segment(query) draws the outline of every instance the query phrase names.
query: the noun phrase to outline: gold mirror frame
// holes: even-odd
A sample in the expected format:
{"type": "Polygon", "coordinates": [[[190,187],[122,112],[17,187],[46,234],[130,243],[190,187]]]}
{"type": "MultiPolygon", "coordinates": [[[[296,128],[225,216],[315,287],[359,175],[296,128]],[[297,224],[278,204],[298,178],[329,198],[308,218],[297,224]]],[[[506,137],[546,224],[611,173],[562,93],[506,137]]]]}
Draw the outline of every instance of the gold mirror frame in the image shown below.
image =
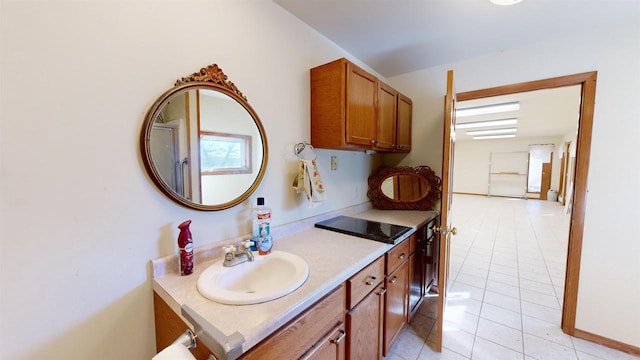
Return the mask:
{"type": "Polygon", "coordinates": [[[407,167],[400,167],[380,166],[368,179],[369,188],[367,194],[374,207],[379,209],[398,210],[430,210],[434,207],[441,196],[441,179],[435,174],[431,168],[427,166],[407,167]],[[400,201],[390,198],[383,192],[382,185],[385,180],[392,177],[402,175],[416,177],[425,182],[428,188],[427,192],[417,199],[409,201],[400,201]]]}
{"type": "Polygon", "coordinates": [[[266,133],[258,115],[248,103],[246,98],[217,65],[213,64],[203,68],[198,72],[177,80],[174,86],[159,97],[151,107],[145,116],[140,137],[140,149],[143,163],[148,175],[159,190],[166,196],[175,202],[188,208],[203,211],[215,211],[227,209],[239,204],[245,200],[256,190],[264,176],[268,159],[268,149],[266,133]],[[251,185],[240,195],[234,199],[220,204],[203,204],[192,201],[180,195],[165,182],[153,162],[150,145],[152,128],[156,120],[166,105],[179,94],[190,90],[211,90],[227,95],[241,105],[248,113],[254,121],[258,131],[262,148],[262,160],[256,176],[251,185]]]}

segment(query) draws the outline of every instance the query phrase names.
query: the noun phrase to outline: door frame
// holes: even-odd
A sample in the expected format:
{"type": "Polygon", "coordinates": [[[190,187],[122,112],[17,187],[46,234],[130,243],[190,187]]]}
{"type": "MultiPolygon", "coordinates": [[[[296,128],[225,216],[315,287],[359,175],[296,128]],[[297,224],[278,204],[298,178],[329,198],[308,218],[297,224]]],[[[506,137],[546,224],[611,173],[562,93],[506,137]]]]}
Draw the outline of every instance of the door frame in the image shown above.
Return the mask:
{"type": "Polygon", "coordinates": [[[595,95],[597,76],[597,71],[583,73],[496,87],[472,91],[457,93],[457,100],[462,101],[532,91],[577,85],[581,85],[581,100],[578,124],[574,179],[574,190],[572,194],[573,203],[569,233],[564,293],[561,328],[566,334],[575,335],[576,331],[575,325],[577,304],[579,277],[586,205],[587,182],[595,102],[595,95]]]}

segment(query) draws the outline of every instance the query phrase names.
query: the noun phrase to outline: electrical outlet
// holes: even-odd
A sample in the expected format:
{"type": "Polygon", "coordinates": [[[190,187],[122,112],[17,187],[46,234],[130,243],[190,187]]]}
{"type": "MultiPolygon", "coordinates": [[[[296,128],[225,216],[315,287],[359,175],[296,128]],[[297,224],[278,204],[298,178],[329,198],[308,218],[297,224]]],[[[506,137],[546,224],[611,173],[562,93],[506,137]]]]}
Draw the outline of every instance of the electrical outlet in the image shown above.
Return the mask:
{"type": "Polygon", "coordinates": [[[331,171],[336,171],[337,169],[338,164],[337,161],[337,156],[331,156],[331,162],[330,167],[331,171]]]}

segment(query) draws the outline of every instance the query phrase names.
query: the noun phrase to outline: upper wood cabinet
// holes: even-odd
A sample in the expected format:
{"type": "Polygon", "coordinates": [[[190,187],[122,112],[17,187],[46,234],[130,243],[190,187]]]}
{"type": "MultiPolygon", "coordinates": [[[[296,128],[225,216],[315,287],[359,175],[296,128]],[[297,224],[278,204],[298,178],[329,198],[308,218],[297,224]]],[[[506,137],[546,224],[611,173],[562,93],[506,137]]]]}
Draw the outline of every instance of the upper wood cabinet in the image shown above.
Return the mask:
{"type": "Polygon", "coordinates": [[[376,140],[374,142],[374,146],[380,149],[391,150],[395,150],[396,142],[397,105],[398,92],[391,87],[381,82],[378,82],[378,108],[376,140]]]}
{"type": "Polygon", "coordinates": [[[411,149],[411,140],[412,118],[412,100],[404,95],[399,93],[398,95],[396,135],[396,150],[404,152],[409,152],[411,149]]]}
{"type": "Polygon", "coordinates": [[[310,70],[311,86],[311,144],[318,148],[349,150],[375,150],[384,152],[409,151],[411,135],[411,100],[349,61],[342,58],[310,70]]]}

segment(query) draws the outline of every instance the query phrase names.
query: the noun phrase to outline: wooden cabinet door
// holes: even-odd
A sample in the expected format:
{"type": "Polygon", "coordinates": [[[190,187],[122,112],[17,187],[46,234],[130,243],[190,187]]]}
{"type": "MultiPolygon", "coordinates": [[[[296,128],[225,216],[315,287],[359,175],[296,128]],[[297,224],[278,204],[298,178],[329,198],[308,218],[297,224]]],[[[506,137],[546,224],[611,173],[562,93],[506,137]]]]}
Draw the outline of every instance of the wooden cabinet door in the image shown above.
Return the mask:
{"type": "Polygon", "coordinates": [[[425,280],[426,274],[425,251],[425,247],[419,247],[409,260],[409,272],[410,276],[409,293],[409,315],[411,316],[420,304],[422,299],[425,294],[425,280]]]}
{"type": "Polygon", "coordinates": [[[377,79],[358,67],[350,63],[347,63],[347,74],[346,95],[347,99],[346,124],[346,142],[350,144],[372,147],[375,138],[377,115],[377,79]]]}
{"type": "Polygon", "coordinates": [[[385,295],[385,322],[384,345],[383,355],[387,356],[394,342],[399,336],[407,321],[408,315],[408,278],[409,262],[407,260],[394,271],[394,272],[387,276],[385,283],[387,291],[385,295]]]}
{"type": "Polygon", "coordinates": [[[398,94],[397,111],[396,140],[396,150],[404,152],[409,152],[411,149],[411,140],[412,118],[412,103],[411,99],[401,94],[398,94]]]}
{"type": "Polygon", "coordinates": [[[348,341],[348,347],[347,351],[349,360],[369,360],[382,359],[384,306],[384,296],[385,290],[382,284],[368,295],[356,306],[347,313],[348,341]]]}
{"type": "Polygon", "coordinates": [[[307,309],[303,313],[258,344],[239,358],[244,360],[298,359],[305,354],[335,329],[338,324],[344,324],[346,288],[343,284],[319,301],[307,309]]]}
{"type": "Polygon", "coordinates": [[[307,353],[299,360],[346,360],[346,332],[344,323],[340,323],[338,327],[331,332],[307,353]]]}
{"type": "Polygon", "coordinates": [[[389,86],[381,82],[378,82],[378,107],[377,126],[375,148],[392,150],[395,149],[396,143],[396,128],[397,106],[397,98],[398,92],[389,86]]]}

